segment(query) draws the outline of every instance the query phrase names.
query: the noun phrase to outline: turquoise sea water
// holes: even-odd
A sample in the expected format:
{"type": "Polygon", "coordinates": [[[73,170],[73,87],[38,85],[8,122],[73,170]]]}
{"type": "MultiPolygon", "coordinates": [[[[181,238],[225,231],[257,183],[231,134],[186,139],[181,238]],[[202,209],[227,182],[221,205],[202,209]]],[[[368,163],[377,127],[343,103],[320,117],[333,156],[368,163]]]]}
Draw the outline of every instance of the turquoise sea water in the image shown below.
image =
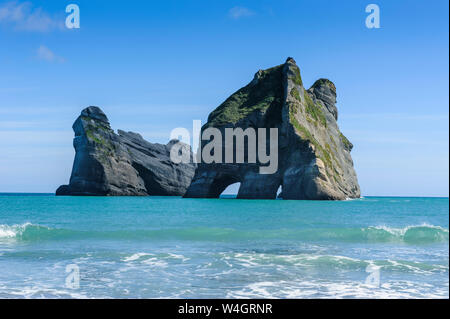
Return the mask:
{"type": "Polygon", "coordinates": [[[52,195],[0,194],[0,298],[252,298],[449,298],[449,198],[391,198],[371,197],[340,202],[216,199],[191,199],[156,197],[56,197],[52,195]],[[79,288],[66,283],[67,276],[73,274],[71,264],[79,269],[79,288]],[[366,281],[368,276],[375,280],[366,281]]]}

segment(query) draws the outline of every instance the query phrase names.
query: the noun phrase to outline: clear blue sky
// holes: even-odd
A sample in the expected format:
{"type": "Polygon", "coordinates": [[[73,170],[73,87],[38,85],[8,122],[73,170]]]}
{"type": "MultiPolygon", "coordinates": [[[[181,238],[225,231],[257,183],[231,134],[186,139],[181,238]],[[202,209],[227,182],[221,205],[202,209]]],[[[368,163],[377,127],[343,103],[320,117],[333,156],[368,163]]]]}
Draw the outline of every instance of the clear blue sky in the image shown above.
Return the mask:
{"type": "Polygon", "coordinates": [[[74,156],[71,125],[82,108],[97,104],[106,112],[114,128],[136,131],[152,142],[167,142],[171,130],[178,126],[190,128],[194,119],[205,121],[209,113],[233,92],[250,81],[257,70],[283,63],[288,56],[293,56],[301,69],[303,81],[308,88],[317,78],[327,77],[337,85],[340,128],[355,145],[352,153],[363,195],[387,195],[448,196],[449,166],[449,89],[449,9],[447,0],[419,1],[182,1],[47,1],[0,1],[0,192],[52,192],[61,184],[68,183],[74,156]],[[79,4],[81,16],[81,28],[77,30],[64,29],[65,6],[71,3],[79,4]],[[370,3],[379,4],[381,12],[381,29],[367,29],[365,7],[370,3]]]}

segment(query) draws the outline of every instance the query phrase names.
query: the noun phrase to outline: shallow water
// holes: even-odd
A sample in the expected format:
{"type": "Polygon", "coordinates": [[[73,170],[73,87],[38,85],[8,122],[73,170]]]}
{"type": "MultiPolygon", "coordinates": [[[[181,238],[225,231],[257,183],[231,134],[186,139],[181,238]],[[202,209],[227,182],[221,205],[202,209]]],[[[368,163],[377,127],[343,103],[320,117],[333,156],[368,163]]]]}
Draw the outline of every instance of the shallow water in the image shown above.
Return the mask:
{"type": "Polygon", "coordinates": [[[387,198],[375,197],[339,202],[219,199],[185,199],[173,197],[57,197],[50,195],[16,194],[0,194],[0,298],[225,298],[229,297],[248,298],[449,298],[449,198],[387,198]],[[67,285],[66,280],[72,268],[74,264],[79,270],[79,288],[67,285]]]}

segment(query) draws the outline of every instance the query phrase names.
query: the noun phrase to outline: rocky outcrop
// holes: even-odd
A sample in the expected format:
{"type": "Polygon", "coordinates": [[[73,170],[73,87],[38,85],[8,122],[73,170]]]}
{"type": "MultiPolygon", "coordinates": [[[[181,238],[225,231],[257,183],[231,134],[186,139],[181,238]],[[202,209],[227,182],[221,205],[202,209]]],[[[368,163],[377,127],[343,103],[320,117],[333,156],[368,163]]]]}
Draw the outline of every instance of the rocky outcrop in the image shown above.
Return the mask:
{"type": "MultiPolygon", "coordinates": [[[[284,64],[265,70],[258,71],[252,81],[232,95],[227,100],[211,113],[202,131],[210,127],[216,127],[223,133],[226,128],[278,128],[278,170],[272,174],[261,174],[259,168],[263,165],[259,160],[255,163],[227,163],[223,160],[219,163],[200,163],[185,196],[196,198],[200,197],[213,198],[218,197],[227,186],[237,182],[241,183],[237,198],[258,199],[271,199],[276,198],[277,191],[281,185],[283,199],[336,200],[360,197],[360,190],[350,153],[353,146],[340,131],[337,124],[338,112],[336,106],[336,86],[328,79],[318,79],[308,91],[304,88],[299,68],[293,58],[288,58],[284,64]]],[[[203,141],[200,147],[202,148],[208,143],[203,141]]]]}
{"type": "MultiPolygon", "coordinates": [[[[64,185],[58,188],[56,195],[126,196],[144,196],[148,195],[175,196],[180,196],[184,194],[192,179],[196,166],[193,162],[176,164],[170,160],[170,150],[177,141],[171,141],[167,145],[148,143],[139,134],[119,130],[117,134],[111,129],[108,119],[99,107],[92,106],[83,110],[73,125],[75,136],[73,143],[76,153],[69,185],[64,185]]],[[[190,147],[184,144],[185,150],[192,157],[190,147]]]]}

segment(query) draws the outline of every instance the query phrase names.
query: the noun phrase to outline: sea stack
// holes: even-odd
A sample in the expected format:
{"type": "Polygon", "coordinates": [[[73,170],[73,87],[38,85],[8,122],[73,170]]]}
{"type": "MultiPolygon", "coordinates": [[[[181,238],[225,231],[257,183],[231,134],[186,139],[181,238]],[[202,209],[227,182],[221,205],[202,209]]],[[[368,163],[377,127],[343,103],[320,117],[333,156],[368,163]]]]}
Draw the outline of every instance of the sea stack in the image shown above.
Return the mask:
{"type": "MultiPolygon", "coordinates": [[[[73,143],[76,153],[69,185],[64,185],[58,188],[55,195],[94,196],[145,196],[149,195],[172,196],[182,196],[189,185],[194,174],[196,166],[193,162],[175,164],[170,159],[170,150],[178,141],[173,140],[166,145],[149,143],[136,133],[118,130],[117,134],[112,130],[107,117],[99,107],[91,106],[82,111],[80,116],[76,120],[73,125],[75,136],[73,143]]],[[[188,148],[184,150],[192,157],[190,146],[183,144],[177,145],[188,148]]]]}
{"type": "MultiPolygon", "coordinates": [[[[250,83],[233,94],[209,115],[208,122],[202,127],[202,132],[209,127],[219,128],[223,137],[225,128],[278,128],[278,170],[272,174],[260,174],[259,168],[263,165],[258,161],[254,163],[200,163],[191,184],[184,197],[197,198],[217,198],[230,184],[241,182],[237,198],[250,199],[275,199],[280,185],[283,199],[327,200],[341,200],[360,197],[360,189],[350,153],[354,145],[340,132],[337,122],[338,114],[336,106],[336,87],[329,79],[319,79],[308,90],[304,88],[299,68],[293,58],[288,58],[284,64],[265,70],[259,70],[250,83]]],[[[202,148],[208,143],[203,141],[200,147],[202,148]]]]}

